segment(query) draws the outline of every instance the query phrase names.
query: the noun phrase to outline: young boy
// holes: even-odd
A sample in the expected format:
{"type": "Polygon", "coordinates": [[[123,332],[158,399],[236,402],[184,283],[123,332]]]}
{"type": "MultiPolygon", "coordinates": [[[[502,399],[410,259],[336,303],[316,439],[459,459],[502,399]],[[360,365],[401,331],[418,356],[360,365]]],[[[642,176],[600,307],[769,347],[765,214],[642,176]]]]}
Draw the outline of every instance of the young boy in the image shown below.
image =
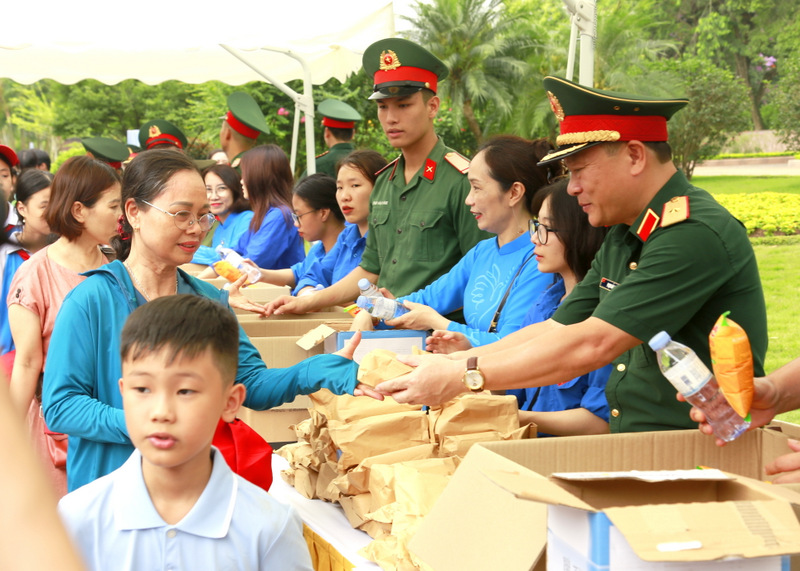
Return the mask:
{"type": "Polygon", "coordinates": [[[122,377],[119,381],[127,430],[136,450],[121,468],[64,496],[58,507],[63,520],[90,569],[248,569],[311,570],[310,556],[302,532],[302,524],[296,512],[232,472],[217,449],[210,446],[219,418],[231,423],[245,396],[245,386],[234,383],[238,359],[238,325],[232,313],[211,299],[193,295],[161,297],[136,309],[129,317],[121,334],[122,377]]]}

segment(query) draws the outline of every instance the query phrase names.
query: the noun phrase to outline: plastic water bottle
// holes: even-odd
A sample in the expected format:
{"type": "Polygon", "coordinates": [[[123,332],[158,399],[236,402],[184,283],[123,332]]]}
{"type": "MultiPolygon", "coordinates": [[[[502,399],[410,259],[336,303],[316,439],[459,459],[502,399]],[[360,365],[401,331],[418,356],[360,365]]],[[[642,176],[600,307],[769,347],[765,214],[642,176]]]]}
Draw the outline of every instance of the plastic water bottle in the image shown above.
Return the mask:
{"type": "Polygon", "coordinates": [[[229,263],[236,269],[247,274],[249,283],[255,283],[259,281],[261,277],[261,271],[257,268],[245,262],[243,257],[235,251],[220,244],[215,249],[223,261],[227,261],[229,263]]]}
{"type": "Polygon", "coordinates": [[[726,442],[732,441],[745,432],[749,426],[749,422],[741,418],[729,404],[712,374],[692,349],[671,339],[667,332],[663,331],[654,336],[649,342],[649,346],[656,352],[658,364],[662,373],[686,400],[704,413],[707,421],[717,437],[726,442]]]}
{"type": "Polygon", "coordinates": [[[366,278],[361,278],[358,282],[358,286],[360,291],[360,295],[369,298],[380,298],[384,297],[376,285],[371,282],[366,278]]]}
{"type": "Polygon", "coordinates": [[[370,298],[363,296],[358,296],[356,303],[359,307],[365,310],[375,318],[383,320],[396,318],[410,311],[396,300],[391,299],[384,297],[378,297],[370,298]]]}

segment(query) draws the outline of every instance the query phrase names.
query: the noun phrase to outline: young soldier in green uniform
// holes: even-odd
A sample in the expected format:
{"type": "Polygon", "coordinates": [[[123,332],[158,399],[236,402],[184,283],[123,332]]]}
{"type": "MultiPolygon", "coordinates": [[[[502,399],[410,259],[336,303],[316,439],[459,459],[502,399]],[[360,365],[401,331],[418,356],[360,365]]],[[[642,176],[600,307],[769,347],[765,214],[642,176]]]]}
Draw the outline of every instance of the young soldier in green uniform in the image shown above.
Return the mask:
{"type": "Polygon", "coordinates": [[[609,363],[615,365],[605,391],[611,408],[610,429],[615,432],[692,428],[688,404],[676,401],[675,390],[660,372],[646,341],[661,330],[693,348],[710,367],[708,335],[717,317],[726,310],[747,332],[752,346],[756,375],[762,375],[767,342],[765,305],[755,257],[743,225],[704,191],[692,186],[672,162],[667,139],[667,119],[687,103],[687,99],[657,100],[591,89],[551,76],[543,81],[554,112],[560,122],[559,148],[541,162],[563,159],[571,174],[568,190],[577,199],[593,226],[612,226],[588,274],[549,321],[527,327],[495,343],[447,358],[407,359],[419,367],[411,374],[379,385],[376,389],[402,402],[437,404],[469,390],[546,386],[579,376],[609,363]]]}
{"type": "Polygon", "coordinates": [[[267,305],[267,313],[303,313],[354,300],[358,294],[358,279],[366,278],[400,297],[427,285],[445,273],[479,241],[491,236],[479,229],[465,202],[469,189],[467,175],[470,161],[447,147],[435,132],[433,123],[441,102],[436,95],[437,83],[448,75],[447,66],[428,51],[412,42],[397,37],[377,41],[366,49],[363,58],[364,69],[374,78],[374,93],[369,97],[377,102],[379,120],[392,146],[401,150],[401,155],[381,172],[372,191],[367,242],[360,266],[329,288],[300,298],[282,297],[267,305]]]}
{"type": "Polygon", "coordinates": [[[241,174],[239,166],[241,155],[255,146],[257,137],[261,134],[269,134],[269,129],[262,111],[253,97],[247,93],[238,91],[231,94],[227,99],[228,111],[223,120],[220,132],[220,145],[230,159],[230,165],[241,174]]]}
{"type": "MultiPolygon", "coordinates": [[[[317,106],[317,114],[322,116],[323,134],[323,140],[329,150],[317,156],[315,161],[316,172],[327,174],[335,178],[337,177],[336,167],[337,163],[355,149],[352,141],[354,134],[356,121],[360,121],[362,117],[353,107],[342,101],[331,99],[326,99],[317,106]]],[[[300,177],[306,176],[305,170],[300,177]]]]}

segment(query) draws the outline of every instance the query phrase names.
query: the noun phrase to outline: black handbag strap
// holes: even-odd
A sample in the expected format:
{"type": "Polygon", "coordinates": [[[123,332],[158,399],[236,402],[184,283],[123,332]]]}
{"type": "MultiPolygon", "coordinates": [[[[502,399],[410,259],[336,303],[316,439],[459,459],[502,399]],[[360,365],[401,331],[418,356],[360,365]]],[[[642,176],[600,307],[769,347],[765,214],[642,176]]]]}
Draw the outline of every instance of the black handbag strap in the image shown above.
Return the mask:
{"type": "Polygon", "coordinates": [[[524,260],[511,280],[499,305],[490,324],[488,332],[492,333],[496,332],[496,329],[499,317],[510,293],[510,291],[515,281],[528,261],[533,257],[534,253],[532,250],[529,255],[524,260]]]}

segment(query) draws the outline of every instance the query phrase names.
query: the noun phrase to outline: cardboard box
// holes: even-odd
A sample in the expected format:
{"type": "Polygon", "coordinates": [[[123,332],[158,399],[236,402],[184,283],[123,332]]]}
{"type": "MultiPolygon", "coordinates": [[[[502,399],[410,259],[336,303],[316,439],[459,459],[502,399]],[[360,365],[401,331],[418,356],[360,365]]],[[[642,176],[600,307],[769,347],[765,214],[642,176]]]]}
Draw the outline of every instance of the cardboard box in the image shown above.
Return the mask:
{"type": "Polygon", "coordinates": [[[739,571],[781,571],[786,552],[800,550],[800,524],[791,504],[784,496],[758,481],[713,470],[685,470],[555,473],[548,478],[523,469],[523,472],[487,471],[487,477],[519,498],[548,504],[547,525],[547,570],[554,571],[561,569],[603,571],[614,569],[645,571],[660,569],[718,569],[728,565],[723,559],[737,557],[735,567],[739,571]]]}
{"type": "MultiPolygon", "coordinates": [[[[243,406],[237,415],[257,432],[268,442],[275,443],[295,442],[297,438],[295,431],[291,427],[310,417],[306,407],[283,408],[288,406],[288,403],[279,407],[264,411],[256,411],[243,406]]],[[[307,396],[301,395],[295,401],[295,403],[304,398],[310,408],[310,401],[307,396]]]]}
{"type": "Polygon", "coordinates": [[[254,314],[238,315],[239,322],[246,334],[251,337],[295,336],[300,337],[319,325],[327,324],[339,330],[348,330],[352,324],[352,318],[343,312],[327,312],[323,314],[318,313],[293,316],[274,316],[267,318],[262,318],[254,314]]]}
{"type": "Polygon", "coordinates": [[[636,470],[669,470],[690,469],[703,465],[756,479],[764,479],[764,466],[776,457],[789,451],[785,440],[800,433],[800,427],[784,423],[778,430],[762,429],[750,432],[724,447],[716,447],[713,439],[694,430],[551,438],[505,442],[479,443],[472,447],[433,509],[409,543],[409,548],[426,563],[439,571],[471,569],[502,569],[506,571],[544,569],[544,550],[546,543],[546,505],[518,498],[487,477],[487,471],[525,472],[530,471],[546,477],[556,472],[636,470]]]}
{"type": "MultiPolygon", "coordinates": [[[[407,330],[379,330],[375,331],[363,331],[361,341],[354,354],[354,359],[358,364],[364,355],[375,349],[385,349],[393,351],[398,354],[411,354],[414,347],[424,350],[427,331],[407,330]]],[[[310,331],[307,337],[301,338],[300,344],[305,347],[317,347],[324,346],[324,353],[333,353],[343,348],[347,340],[351,339],[355,332],[351,331],[333,331],[328,332],[328,336],[324,338],[322,345],[317,345],[321,337],[317,331],[310,331]]]]}

